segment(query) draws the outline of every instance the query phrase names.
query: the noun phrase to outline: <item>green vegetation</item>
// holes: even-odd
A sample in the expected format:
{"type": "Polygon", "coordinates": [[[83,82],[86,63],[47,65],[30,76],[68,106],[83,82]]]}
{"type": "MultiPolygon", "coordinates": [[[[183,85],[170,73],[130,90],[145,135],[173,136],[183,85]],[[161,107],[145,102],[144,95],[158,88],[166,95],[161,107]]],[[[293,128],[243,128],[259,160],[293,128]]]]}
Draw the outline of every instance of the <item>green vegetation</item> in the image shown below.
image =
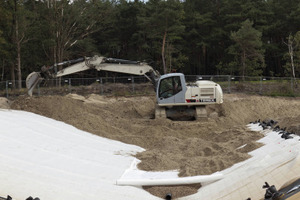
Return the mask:
{"type": "MultiPolygon", "coordinates": [[[[121,0],[46,0],[42,1],[30,0],[2,0],[0,6],[0,81],[11,80],[24,80],[31,71],[39,71],[41,66],[45,65],[49,66],[62,61],[97,54],[109,57],[146,61],[162,73],[173,72],[182,72],[186,74],[247,76],[272,76],[299,77],[300,71],[300,33],[298,27],[300,27],[300,0],[269,0],[265,1],[257,0],[225,0],[221,1],[193,0],[150,0],[146,1],[138,0],[131,1],[121,0]]],[[[12,88],[21,88],[20,81],[12,81],[12,88]]],[[[81,76],[94,77],[98,75],[94,71],[81,76]]]]}

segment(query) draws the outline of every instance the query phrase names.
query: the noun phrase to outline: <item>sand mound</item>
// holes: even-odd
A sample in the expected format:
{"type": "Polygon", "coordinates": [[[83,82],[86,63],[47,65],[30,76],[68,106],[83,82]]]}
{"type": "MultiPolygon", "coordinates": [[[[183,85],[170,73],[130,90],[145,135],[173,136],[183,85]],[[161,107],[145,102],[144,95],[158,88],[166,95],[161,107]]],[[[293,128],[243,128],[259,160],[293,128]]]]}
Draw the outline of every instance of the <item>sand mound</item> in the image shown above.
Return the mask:
{"type": "Polygon", "coordinates": [[[10,103],[7,98],[1,97],[0,98],[0,109],[9,109],[10,107],[10,103]]]}

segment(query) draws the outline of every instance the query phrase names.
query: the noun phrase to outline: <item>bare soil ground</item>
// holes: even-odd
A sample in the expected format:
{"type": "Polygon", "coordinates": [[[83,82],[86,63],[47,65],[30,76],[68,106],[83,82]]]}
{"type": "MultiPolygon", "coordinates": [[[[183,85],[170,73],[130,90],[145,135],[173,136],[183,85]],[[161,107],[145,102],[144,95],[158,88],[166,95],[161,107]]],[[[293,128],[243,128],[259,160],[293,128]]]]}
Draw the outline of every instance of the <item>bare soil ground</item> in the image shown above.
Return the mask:
{"type": "MultiPolygon", "coordinates": [[[[261,146],[256,141],[263,136],[259,133],[247,130],[246,125],[251,121],[269,119],[277,120],[282,128],[286,126],[288,130],[300,133],[300,98],[276,98],[238,94],[226,94],[222,105],[206,106],[210,118],[200,121],[173,121],[166,119],[161,120],[154,119],[155,96],[117,97],[106,97],[93,94],[85,97],[73,94],[62,96],[20,97],[9,104],[12,109],[23,110],[32,112],[70,124],[82,130],[104,137],[143,147],[147,150],[134,156],[142,161],[138,167],[148,171],[179,170],[179,176],[183,177],[208,174],[225,169],[250,157],[247,153],[261,146]]],[[[172,192],[177,197],[184,196],[196,192],[200,185],[181,187],[147,187],[146,190],[157,196],[164,197],[165,193],[172,192]]]]}

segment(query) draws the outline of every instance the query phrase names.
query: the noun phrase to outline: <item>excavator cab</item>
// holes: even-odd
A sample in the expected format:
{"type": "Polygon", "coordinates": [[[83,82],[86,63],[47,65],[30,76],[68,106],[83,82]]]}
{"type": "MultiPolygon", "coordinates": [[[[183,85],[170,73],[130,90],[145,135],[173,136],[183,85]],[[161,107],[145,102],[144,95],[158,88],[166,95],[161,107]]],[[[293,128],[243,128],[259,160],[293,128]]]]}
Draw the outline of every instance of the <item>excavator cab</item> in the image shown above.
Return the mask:
{"type": "Polygon", "coordinates": [[[156,105],[155,116],[157,118],[168,118],[174,120],[187,120],[194,119],[196,115],[196,108],[193,106],[187,106],[185,101],[185,97],[187,90],[186,82],[185,79],[184,74],[180,73],[172,73],[170,74],[162,75],[158,81],[156,91],[157,107],[156,105]]]}
{"type": "Polygon", "coordinates": [[[185,97],[186,87],[184,75],[180,73],[171,73],[173,74],[162,75],[158,82],[157,92],[156,90],[158,104],[169,105],[167,104],[173,105],[177,103],[184,103],[185,101],[185,97]]]}

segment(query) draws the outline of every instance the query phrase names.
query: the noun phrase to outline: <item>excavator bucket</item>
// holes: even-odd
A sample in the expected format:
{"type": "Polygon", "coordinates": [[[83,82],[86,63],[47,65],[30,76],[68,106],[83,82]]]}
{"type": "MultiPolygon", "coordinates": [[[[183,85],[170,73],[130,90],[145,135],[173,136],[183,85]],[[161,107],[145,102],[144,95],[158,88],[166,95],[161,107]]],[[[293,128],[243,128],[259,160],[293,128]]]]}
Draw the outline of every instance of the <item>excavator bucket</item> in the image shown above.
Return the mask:
{"type": "Polygon", "coordinates": [[[26,79],[26,86],[28,91],[28,95],[31,96],[32,96],[33,91],[36,86],[37,85],[44,79],[41,76],[40,72],[33,72],[29,74],[26,79]]]}

